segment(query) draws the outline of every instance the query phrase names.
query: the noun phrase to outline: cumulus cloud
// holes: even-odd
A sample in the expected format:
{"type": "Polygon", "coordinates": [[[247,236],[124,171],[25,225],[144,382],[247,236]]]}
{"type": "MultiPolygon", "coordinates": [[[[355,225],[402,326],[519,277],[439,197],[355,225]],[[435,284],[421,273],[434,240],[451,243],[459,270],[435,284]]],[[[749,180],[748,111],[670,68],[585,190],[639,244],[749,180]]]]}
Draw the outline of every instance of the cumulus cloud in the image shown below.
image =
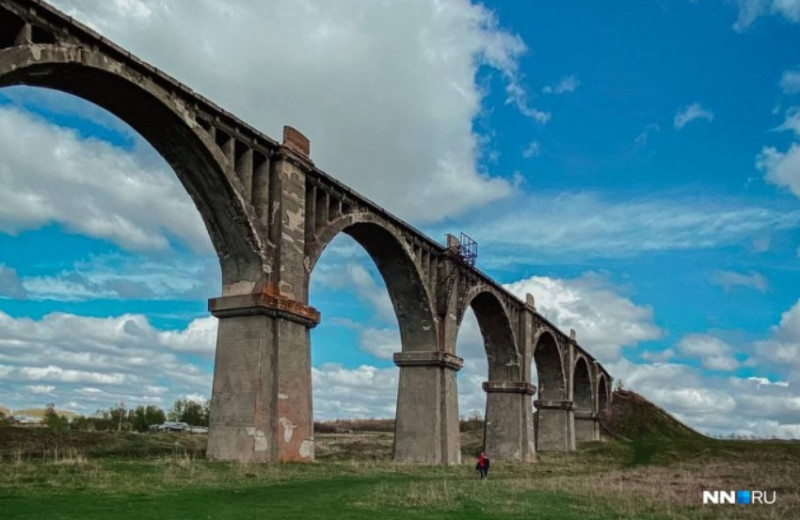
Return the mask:
{"type": "Polygon", "coordinates": [[[0,232],[14,234],[53,223],[60,223],[70,231],[105,240],[131,250],[159,250],[169,247],[168,235],[172,235],[199,252],[212,252],[210,240],[197,210],[173,173],[164,164],[151,164],[135,151],[126,152],[105,142],[81,137],[76,131],[57,127],[38,117],[14,107],[0,106],[0,186],[0,232]]]}
{"type": "Polygon", "coordinates": [[[706,109],[699,103],[695,102],[679,110],[674,117],[674,127],[679,130],[689,123],[695,120],[703,119],[710,122],[714,120],[714,115],[711,111],[706,109]]]}
{"type": "Polygon", "coordinates": [[[756,289],[761,292],[765,292],[768,288],[768,280],[761,274],[756,272],[742,273],[731,271],[718,270],[712,273],[711,278],[711,282],[722,287],[727,291],[731,291],[734,287],[740,287],[756,289]]]}
{"type": "Polygon", "coordinates": [[[337,418],[393,418],[395,413],[398,382],[398,371],[396,367],[381,369],[367,365],[362,365],[355,369],[349,369],[337,364],[327,364],[312,368],[312,378],[315,420],[327,420],[337,418]]]}
{"type": "Polygon", "coordinates": [[[118,1],[99,4],[90,0],[56,0],[55,4],[232,111],[272,136],[279,136],[283,124],[292,124],[311,138],[313,159],[323,169],[394,212],[420,222],[451,216],[509,195],[513,188],[508,182],[476,167],[482,144],[471,123],[483,110],[484,91],[475,81],[480,67],[498,72],[505,82],[508,102],[538,122],[546,122],[550,114],[531,106],[517,64],[527,48],[520,37],[502,28],[492,10],[464,0],[381,3],[349,1],[341,2],[183,1],[166,4],[153,0],[118,1]],[[220,77],[234,78],[235,89],[220,77]]]}
{"type": "Polygon", "coordinates": [[[0,312],[0,391],[9,404],[17,408],[42,405],[37,396],[51,395],[63,403],[75,402],[80,404],[79,412],[86,413],[124,401],[129,405],[154,404],[167,408],[176,399],[190,394],[209,395],[211,382],[210,359],[213,354],[216,335],[216,318],[202,318],[189,323],[185,330],[156,330],[143,315],[124,315],[107,318],[100,318],[58,313],[47,315],[40,319],[16,318],[0,312]]]}
{"type": "Polygon", "coordinates": [[[782,314],[779,324],[771,328],[771,337],[765,340],[756,343],[756,351],[761,361],[772,364],[775,372],[785,374],[800,384],[800,378],[797,378],[796,371],[800,370],[800,299],[791,308],[782,314]]]}
{"type": "Polygon", "coordinates": [[[757,156],[756,163],[757,168],[763,172],[766,181],[775,185],[786,188],[795,196],[800,197],[800,144],[794,142],[786,152],[780,152],[774,147],[764,147],[759,155],[757,156]]]}
{"type": "Polygon", "coordinates": [[[704,334],[690,334],[681,339],[678,345],[679,352],[686,356],[700,358],[704,367],[712,370],[729,371],[734,370],[739,367],[739,363],[733,355],[734,349],[729,345],[715,336],[704,334]]]}
{"type": "Polygon", "coordinates": [[[622,381],[625,387],[640,393],[690,426],[706,434],[727,436],[732,434],[761,437],[800,438],[800,424],[798,410],[800,403],[800,386],[786,383],[777,384],[764,377],[711,376],[689,365],[670,363],[636,364],[624,358],[619,361],[610,363],[606,367],[622,381]]]}
{"type": "Polygon", "coordinates": [[[576,329],[578,342],[602,362],[619,360],[623,347],[633,346],[640,342],[659,338],[662,333],[653,320],[653,311],[651,307],[636,304],[621,294],[605,275],[588,272],[575,279],[560,279],[536,276],[506,285],[507,289],[523,299],[528,292],[534,296],[538,310],[563,330],[576,329]]]}
{"type": "Polygon", "coordinates": [[[542,88],[542,92],[546,94],[557,94],[572,93],[580,86],[580,82],[575,74],[562,77],[558,83],[554,85],[548,85],[542,88]]]}
{"type": "Polygon", "coordinates": [[[367,327],[361,330],[359,340],[361,350],[369,353],[380,359],[391,360],[394,353],[402,351],[400,334],[397,327],[391,328],[383,328],[379,329],[367,327]]]}

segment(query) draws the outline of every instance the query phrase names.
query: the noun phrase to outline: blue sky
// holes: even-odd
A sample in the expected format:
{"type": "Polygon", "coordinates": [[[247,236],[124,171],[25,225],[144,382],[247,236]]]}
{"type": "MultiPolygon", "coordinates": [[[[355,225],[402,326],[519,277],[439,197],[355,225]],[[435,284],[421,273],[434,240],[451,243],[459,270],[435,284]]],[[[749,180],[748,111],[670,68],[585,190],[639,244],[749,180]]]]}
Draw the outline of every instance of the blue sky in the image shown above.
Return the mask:
{"type": "MultiPolygon", "coordinates": [[[[613,375],[698,429],[715,434],[800,437],[800,87],[800,1],[693,1],[555,2],[356,2],[263,5],[255,0],[187,2],[58,0],[55,4],[274,137],[289,123],[310,136],[315,164],[441,241],[446,232],[467,231],[480,245],[478,266],[519,294],[534,293],[539,309],[564,329],[576,328],[579,341],[606,364],[613,375]]],[[[176,397],[209,397],[216,322],[205,313],[205,300],[219,294],[219,268],[198,213],[169,168],[137,133],[100,108],[61,93],[15,86],[0,90],[0,297],[0,404],[14,409],[50,402],[85,413],[117,403],[169,406],[176,397]]],[[[322,310],[323,322],[312,334],[316,417],[381,417],[393,414],[397,373],[390,360],[400,340],[386,289],[365,252],[342,236],[329,247],[312,275],[311,304],[322,310]]],[[[458,382],[461,414],[482,411],[486,362],[475,318],[468,317],[459,336],[458,354],[467,360],[458,382]]]]}

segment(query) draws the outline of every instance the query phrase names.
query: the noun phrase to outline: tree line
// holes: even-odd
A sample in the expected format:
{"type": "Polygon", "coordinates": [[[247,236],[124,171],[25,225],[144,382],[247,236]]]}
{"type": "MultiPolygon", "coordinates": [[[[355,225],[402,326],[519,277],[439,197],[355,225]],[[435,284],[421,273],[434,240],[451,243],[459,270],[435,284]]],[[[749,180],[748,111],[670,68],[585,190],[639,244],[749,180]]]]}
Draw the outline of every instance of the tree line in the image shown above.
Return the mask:
{"type": "MultiPolygon", "coordinates": [[[[208,426],[209,418],[209,406],[207,402],[202,404],[188,399],[176,400],[171,409],[166,411],[154,405],[140,406],[131,409],[127,409],[124,403],[104,410],[97,410],[93,416],[78,416],[70,418],[58,413],[54,403],[48,403],[45,408],[43,419],[43,423],[46,427],[57,430],[102,431],[136,431],[141,432],[148,431],[151,426],[163,424],[167,420],[187,423],[192,426],[208,426]]],[[[9,418],[0,413],[0,424],[9,422],[9,418]]]]}

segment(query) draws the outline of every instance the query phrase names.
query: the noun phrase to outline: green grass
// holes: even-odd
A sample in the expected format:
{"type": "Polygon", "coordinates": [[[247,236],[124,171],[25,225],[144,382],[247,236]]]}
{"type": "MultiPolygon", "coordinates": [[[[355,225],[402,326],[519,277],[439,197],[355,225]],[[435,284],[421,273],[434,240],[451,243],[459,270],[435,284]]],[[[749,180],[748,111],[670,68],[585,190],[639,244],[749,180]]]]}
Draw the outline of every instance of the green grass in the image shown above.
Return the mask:
{"type": "MultiPolygon", "coordinates": [[[[665,520],[800,519],[800,443],[773,441],[732,441],[711,439],[693,432],[639,397],[622,397],[606,422],[620,440],[580,444],[578,453],[540,454],[537,464],[495,463],[488,481],[478,481],[470,456],[461,466],[433,467],[393,464],[390,460],[392,436],[384,432],[317,435],[318,462],[311,464],[253,465],[211,462],[202,458],[202,437],[184,435],[51,432],[41,429],[0,429],[0,519],[162,519],[378,519],[498,519],[665,520]],[[761,489],[779,492],[776,506],[702,506],[701,495],[702,490],[761,489]]],[[[468,454],[480,441],[480,431],[461,434],[468,454]]]]}
{"type": "Polygon", "coordinates": [[[276,518],[431,518],[617,518],[610,504],[603,507],[564,491],[520,487],[519,478],[530,484],[530,476],[501,467],[487,482],[477,480],[467,465],[451,468],[430,468],[375,464],[332,463],[273,467],[242,466],[187,459],[166,459],[157,461],[103,461],[69,465],[35,462],[13,467],[14,476],[9,475],[10,465],[3,468],[0,501],[4,518],[35,519],[50,518],[73,519],[113,518],[122,519],[211,518],[217,519],[276,518]]]}

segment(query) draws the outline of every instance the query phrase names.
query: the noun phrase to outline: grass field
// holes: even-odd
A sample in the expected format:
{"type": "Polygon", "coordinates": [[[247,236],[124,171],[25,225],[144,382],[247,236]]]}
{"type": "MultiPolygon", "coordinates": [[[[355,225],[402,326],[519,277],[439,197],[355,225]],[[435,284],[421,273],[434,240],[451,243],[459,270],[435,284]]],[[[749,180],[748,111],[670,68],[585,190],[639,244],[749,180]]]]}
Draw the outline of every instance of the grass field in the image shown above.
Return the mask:
{"type": "MultiPolygon", "coordinates": [[[[422,467],[390,463],[391,433],[318,434],[318,462],[312,464],[250,465],[209,462],[202,458],[203,437],[165,434],[57,433],[39,429],[0,428],[0,519],[279,519],[283,518],[392,519],[438,518],[557,519],[800,519],[800,443],[773,441],[727,441],[708,439],[682,427],[666,427],[658,410],[641,411],[653,428],[625,427],[622,415],[611,421],[635,439],[582,444],[578,452],[569,454],[540,454],[537,464],[495,464],[487,482],[478,480],[471,461],[455,467],[422,467]],[[701,491],[706,490],[764,489],[778,492],[777,505],[702,506],[701,491]]],[[[468,432],[463,439],[465,445],[477,446],[479,432],[468,432]]]]}

